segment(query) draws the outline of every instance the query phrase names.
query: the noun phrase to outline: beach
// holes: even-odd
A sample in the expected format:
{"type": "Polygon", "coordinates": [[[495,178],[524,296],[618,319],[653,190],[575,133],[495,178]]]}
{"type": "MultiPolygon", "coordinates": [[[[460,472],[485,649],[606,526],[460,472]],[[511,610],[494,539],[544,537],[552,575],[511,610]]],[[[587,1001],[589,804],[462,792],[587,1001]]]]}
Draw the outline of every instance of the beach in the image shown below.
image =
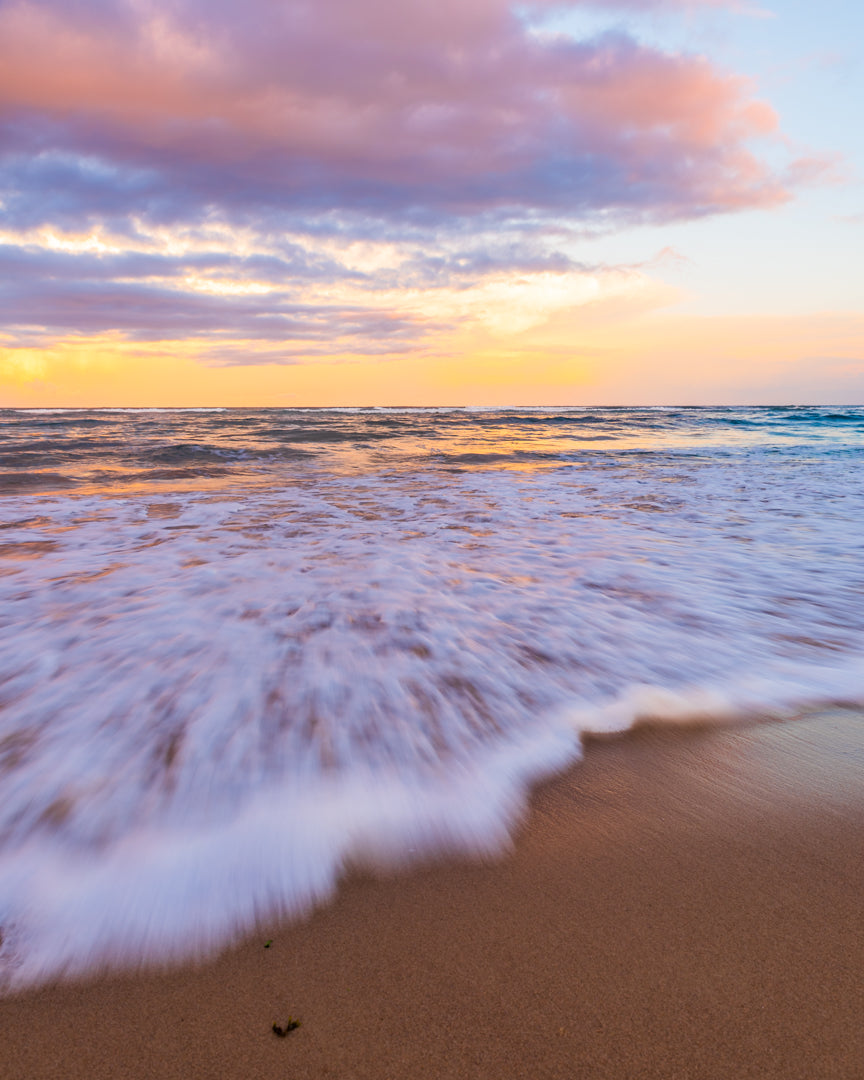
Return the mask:
{"type": "Polygon", "coordinates": [[[0,0],[0,821],[0,1080],[864,1080],[864,309],[861,85],[864,5],[781,1],[765,13],[740,0],[245,0],[0,0]]]}
{"type": "Polygon", "coordinates": [[[720,1077],[855,1080],[864,1075],[862,890],[864,883],[864,733],[860,711],[838,708],[795,720],[724,728],[643,728],[619,738],[589,742],[583,762],[537,789],[511,852],[493,861],[441,860],[398,873],[350,872],[333,902],[292,925],[264,924],[218,958],[199,966],[96,976],[79,982],[53,984],[1,1001],[4,1080],[254,1077],[415,1078],[582,1077],[712,1080],[720,1077]],[[292,1016],[302,1025],[282,1039],[271,1030],[292,1016]]]}

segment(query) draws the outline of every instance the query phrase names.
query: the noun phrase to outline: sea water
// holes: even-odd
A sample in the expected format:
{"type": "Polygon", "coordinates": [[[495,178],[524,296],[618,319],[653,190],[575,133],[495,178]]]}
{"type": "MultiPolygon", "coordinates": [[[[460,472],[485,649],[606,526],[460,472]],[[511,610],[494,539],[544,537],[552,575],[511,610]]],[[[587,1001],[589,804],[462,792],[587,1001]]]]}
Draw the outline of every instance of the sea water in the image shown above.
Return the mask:
{"type": "Polygon", "coordinates": [[[578,760],[582,733],[623,731],[634,724],[787,717],[806,705],[864,700],[864,410],[849,408],[576,408],[564,409],[0,410],[0,977],[12,988],[99,965],[204,956],[267,917],[301,914],[330,895],[347,864],[404,862],[446,850],[483,855],[504,851],[533,780],[578,760]]]}

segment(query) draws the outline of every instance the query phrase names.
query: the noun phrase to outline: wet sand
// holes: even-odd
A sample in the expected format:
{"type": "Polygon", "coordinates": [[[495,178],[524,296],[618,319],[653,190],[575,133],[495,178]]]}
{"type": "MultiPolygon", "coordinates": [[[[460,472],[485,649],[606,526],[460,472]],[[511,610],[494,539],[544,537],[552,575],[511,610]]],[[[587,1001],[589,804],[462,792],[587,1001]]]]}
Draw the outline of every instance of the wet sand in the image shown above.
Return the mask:
{"type": "Polygon", "coordinates": [[[0,1075],[4,1080],[307,1079],[422,1080],[426,1078],[626,1078],[630,1080],[798,1080],[862,1080],[864,1071],[864,716],[840,709],[796,722],[714,731],[641,731],[621,740],[590,744],[583,763],[539,789],[511,854],[493,863],[443,862],[384,877],[354,872],[331,904],[300,925],[267,925],[221,957],[203,966],[59,984],[0,1001],[0,1075]],[[290,1016],[301,1018],[302,1027],[281,1039],[270,1029],[290,1016]]]}

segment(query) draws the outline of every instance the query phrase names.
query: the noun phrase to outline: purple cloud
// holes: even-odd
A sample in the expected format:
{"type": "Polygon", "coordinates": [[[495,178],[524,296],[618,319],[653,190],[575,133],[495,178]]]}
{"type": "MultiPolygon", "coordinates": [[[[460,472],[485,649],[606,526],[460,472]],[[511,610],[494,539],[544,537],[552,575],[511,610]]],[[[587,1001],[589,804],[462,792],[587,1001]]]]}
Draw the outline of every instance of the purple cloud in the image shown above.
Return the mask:
{"type": "Polygon", "coordinates": [[[0,6],[2,120],[12,212],[23,214],[29,206],[27,187],[50,191],[60,213],[146,213],[157,219],[219,206],[229,213],[349,209],[386,217],[426,207],[445,215],[529,207],[586,215],[602,210],[675,218],[782,200],[782,187],[746,148],[749,138],[769,132],[776,121],[767,106],[752,102],[742,80],[718,73],[704,58],[664,54],[618,34],[583,43],[537,40],[502,0],[449,0],[432,6],[422,0],[321,0],[281,4],[252,0],[244,5],[182,0],[143,7],[123,4],[25,2],[0,6]]]}
{"type": "MultiPolygon", "coordinates": [[[[232,0],[0,0],[0,196],[8,246],[0,255],[8,270],[0,296],[0,321],[16,335],[117,330],[133,338],[240,335],[258,339],[352,337],[360,348],[373,347],[373,337],[417,341],[428,331],[418,319],[318,298],[316,289],[350,282],[354,289],[461,287],[503,269],[564,273],[579,267],[569,255],[534,240],[557,223],[563,230],[639,220],[672,220],[777,203],[788,197],[782,180],[753,154],[752,139],[772,134],[777,122],[769,106],[753,100],[746,80],[717,71],[705,57],[666,53],[618,31],[582,42],[533,34],[513,0],[249,0],[240,7],[232,0]],[[245,256],[214,249],[179,256],[142,248],[141,235],[159,226],[200,230],[213,222],[254,233],[259,250],[245,256]],[[45,224],[74,233],[102,226],[136,250],[111,256],[34,251],[31,233],[45,224]],[[261,296],[203,295],[182,287],[183,276],[221,275],[242,281],[264,279],[272,290],[261,296]],[[402,245],[401,257],[374,271],[333,254],[328,246],[355,240],[402,245]],[[481,250],[475,237],[501,236],[481,250]]],[[[708,0],[618,0],[618,10],[724,5],[708,0]]],[[[572,6],[535,0],[535,8],[572,6]]]]}

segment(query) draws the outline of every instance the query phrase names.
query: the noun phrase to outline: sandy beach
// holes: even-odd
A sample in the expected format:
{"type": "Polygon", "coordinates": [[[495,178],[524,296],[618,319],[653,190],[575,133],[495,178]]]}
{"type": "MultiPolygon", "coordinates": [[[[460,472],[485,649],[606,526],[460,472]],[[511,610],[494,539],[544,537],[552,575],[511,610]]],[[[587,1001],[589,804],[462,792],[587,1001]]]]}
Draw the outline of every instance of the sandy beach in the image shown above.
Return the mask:
{"type": "Polygon", "coordinates": [[[488,1078],[514,1077],[859,1080],[864,1074],[864,927],[860,908],[864,884],[864,730],[860,713],[840,709],[796,721],[713,731],[644,729],[624,738],[589,744],[583,763],[539,789],[510,855],[493,863],[443,862],[383,876],[355,871],[332,903],[301,924],[265,925],[233,949],[201,967],[122,974],[45,987],[0,1002],[3,1080],[159,1078],[488,1078]],[[283,1039],[272,1032],[292,1015],[303,1025],[283,1039]]]}

